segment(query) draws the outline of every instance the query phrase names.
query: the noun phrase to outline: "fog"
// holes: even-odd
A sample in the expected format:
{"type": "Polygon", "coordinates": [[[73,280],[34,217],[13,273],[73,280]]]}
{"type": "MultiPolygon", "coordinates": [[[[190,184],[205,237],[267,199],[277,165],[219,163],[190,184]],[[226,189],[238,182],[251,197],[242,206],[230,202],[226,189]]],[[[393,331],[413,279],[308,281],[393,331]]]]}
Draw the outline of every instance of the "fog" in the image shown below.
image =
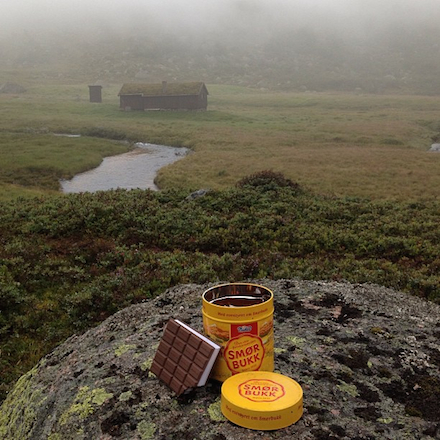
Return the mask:
{"type": "Polygon", "coordinates": [[[23,31],[34,32],[38,35],[62,32],[77,32],[79,38],[87,32],[106,31],[120,32],[153,28],[182,35],[204,33],[220,35],[229,31],[242,31],[244,35],[258,38],[294,27],[306,27],[312,30],[331,30],[345,36],[359,37],[396,24],[403,26],[433,26],[440,19],[440,1],[434,0],[262,0],[147,0],[2,0],[0,20],[0,32],[3,37],[23,31]]]}
{"type": "Polygon", "coordinates": [[[73,61],[91,74],[114,78],[129,78],[148,70],[145,80],[196,78],[211,81],[263,86],[275,85],[314,88],[353,88],[366,87],[376,91],[381,78],[387,77],[387,88],[394,77],[397,87],[412,87],[426,83],[432,91],[440,88],[440,0],[186,0],[26,0],[2,0],[0,20],[0,65],[31,65],[73,61]],[[324,76],[332,80],[325,84],[324,76]],[[101,64],[92,64],[99,59],[101,64]],[[320,71],[322,78],[316,78],[320,71]]]}

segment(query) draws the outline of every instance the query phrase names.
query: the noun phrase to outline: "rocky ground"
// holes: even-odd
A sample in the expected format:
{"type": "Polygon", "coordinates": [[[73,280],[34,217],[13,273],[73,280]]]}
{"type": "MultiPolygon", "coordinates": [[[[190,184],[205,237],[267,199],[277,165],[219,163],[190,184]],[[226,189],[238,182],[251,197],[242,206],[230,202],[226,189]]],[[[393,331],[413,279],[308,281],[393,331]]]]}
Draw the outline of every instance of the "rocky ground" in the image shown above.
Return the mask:
{"type": "Polygon", "coordinates": [[[32,370],[20,379],[1,407],[0,416],[0,438],[9,440],[30,439],[66,440],[71,439],[197,439],[220,440],[263,439],[412,439],[440,439],[440,306],[378,286],[292,280],[258,280],[275,292],[275,370],[299,382],[304,390],[304,415],[295,425],[276,431],[253,431],[233,425],[222,416],[220,409],[220,384],[213,381],[178,398],[148,370],[165,326],[170,316],[181,320],[198,330],[202,331],[201,294],[209,286],[181,285],[167,291],[154,300],[122,310],[85,334],[72,337],[47,356],[32,370]]]}

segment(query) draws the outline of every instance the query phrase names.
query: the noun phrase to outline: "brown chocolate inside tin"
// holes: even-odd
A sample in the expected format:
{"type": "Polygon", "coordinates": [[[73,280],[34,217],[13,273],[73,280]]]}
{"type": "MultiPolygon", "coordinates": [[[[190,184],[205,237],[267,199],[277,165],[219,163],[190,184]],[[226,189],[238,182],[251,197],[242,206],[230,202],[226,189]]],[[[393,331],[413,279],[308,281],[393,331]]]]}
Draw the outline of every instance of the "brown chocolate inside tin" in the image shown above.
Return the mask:
{"type": "Polygon", "coordinates": [[[244,307],[251,306],[263,303],[267,301],[271,298],[271,292],[260,286],[249,284],[226,284],[228,285],[217,286],[209,290],[204,293],[204,299],[212,304],[227,307],[244,307]]]}

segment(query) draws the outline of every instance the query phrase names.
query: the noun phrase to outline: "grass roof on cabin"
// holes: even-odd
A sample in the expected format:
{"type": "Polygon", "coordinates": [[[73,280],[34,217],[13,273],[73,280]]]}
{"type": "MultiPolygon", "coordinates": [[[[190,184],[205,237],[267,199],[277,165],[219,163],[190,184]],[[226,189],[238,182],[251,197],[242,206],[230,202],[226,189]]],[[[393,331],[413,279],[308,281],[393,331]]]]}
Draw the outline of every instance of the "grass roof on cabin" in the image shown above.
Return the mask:
{"type": "Polygon", "coordinates": [[[166,85],[165,94],[163,91],[163,87],[162,83],[151,84],[131,83],[127,83],[123,85],[118,95],[128,95],[141,94],[145,96],[162,96],[166,95],[170,96],[183,95],[199,95],[201,88],[204,84],[203,82],[188,82],[186,83],[167,83],[166,85]]]}

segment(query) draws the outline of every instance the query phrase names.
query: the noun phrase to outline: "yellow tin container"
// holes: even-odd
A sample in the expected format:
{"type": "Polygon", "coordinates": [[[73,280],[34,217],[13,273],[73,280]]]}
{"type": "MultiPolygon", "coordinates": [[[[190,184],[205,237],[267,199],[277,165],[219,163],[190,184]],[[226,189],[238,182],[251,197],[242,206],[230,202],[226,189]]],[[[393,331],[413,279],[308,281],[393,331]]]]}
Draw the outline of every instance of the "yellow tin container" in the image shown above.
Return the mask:
{"type": "Polygon", "coordinates": [[[274,367],[273,306],[273,292],[264,286],[248,283],[230,283],[213,287],[204,292],[202,296],[203,304],[202,308],[204,331],[207,336],[219,344],[222,348],[211,373],[211,377],[222,382],[235,374],[251,371],[273,371],[274,367]]]}
{"type": "Polygon", "coordinates": [[[291,378],[272,372],[261,372],[257,371],[238,374],[229,378],[223,383],[221,393],[221,411],[228,420],[240,426],[256,430],[274,430],[284,428],[297,422],[303,414],[303,392],[301,386],[291,378]]]}

